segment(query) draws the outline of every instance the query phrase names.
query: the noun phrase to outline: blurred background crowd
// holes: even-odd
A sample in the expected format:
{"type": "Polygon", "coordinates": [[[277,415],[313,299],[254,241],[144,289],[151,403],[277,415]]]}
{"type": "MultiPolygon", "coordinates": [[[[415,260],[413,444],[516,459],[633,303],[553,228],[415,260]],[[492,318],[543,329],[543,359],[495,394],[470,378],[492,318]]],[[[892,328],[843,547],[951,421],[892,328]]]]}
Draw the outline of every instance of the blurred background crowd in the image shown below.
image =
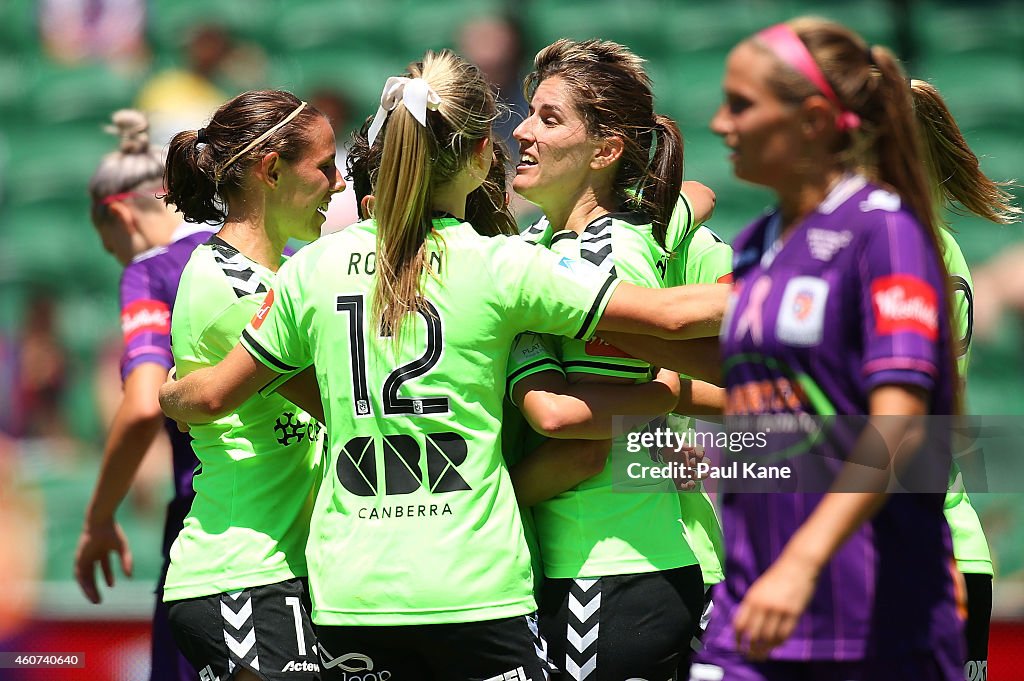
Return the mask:
{"type": "MultiPolygon", "coordinates": [[[[71,578],[71,564],[84,508],[99,465],[103,437],[121,388],[117,367],[121,340],[117,299],[119,265],[105,253],[89,221],[88,178],[102,155],[115,145],[102,128],[115,109],[135,105],[152,116],[154,140],[165,141],[177,130],[198,128],[227,97],[261,86],[291,90],[332,118],[338,134],[340,167],[349,131],[376,109],[383,81],[428,48],[452,47],[482,67],[512,112],[497,128],[508,141],[526,106],[519,85],[535,51],[558,37],[601,37],[622,42],[645,58],[654,80],[657,110],[676,119],[686,139],[686,176],[711,186],[719,202],[711,227],[728,240],[770,200],[767,192],[739,184],[731,175],[724,148],[706,127],[720,100],[720,82],[727,50],[755,30],[798,14],[817,14],[842,21],[869,39],[890,46],[904,59],[909,73],[939,86],[989,177],[999,180],[1024,177],[1024,0],[714,0],[80,0],[0,0],[0,585],[0,650],[98,650],[83,678],[144,678],[148,659],[146,632],[157,571],[163,508],[170,491],[167,445],[154,446],[120,518],[135,551],[135,577],[107,594],[101,607],[88,604],[71,578]]],[[[998,229],[975,218],[950,217],[978,285],[968,408],[971,414],[1024,415],[1024,234],[1020,225],[998,229]]],[[[1024,677],[1024,475],[1017,494],[972,491],[996,559],[993,668],[1003,641],[1020,655],[1014,678],[1024,677]]],[[[340,227],[354,220],[355,206],[344,193],[333,204],[327,226],[340,227]]],[[[524,225],[536,214],[517,204],[524,225]]],[[[39,678],[64,678],[52,670],[39,678]]]]}

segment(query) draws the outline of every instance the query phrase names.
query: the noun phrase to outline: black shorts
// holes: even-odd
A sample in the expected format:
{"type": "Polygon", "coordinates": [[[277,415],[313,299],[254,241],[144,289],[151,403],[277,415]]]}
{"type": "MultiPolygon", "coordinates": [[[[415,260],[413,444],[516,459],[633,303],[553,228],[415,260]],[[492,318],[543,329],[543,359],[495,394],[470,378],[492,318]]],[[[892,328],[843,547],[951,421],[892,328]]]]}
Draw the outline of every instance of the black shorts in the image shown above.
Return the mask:
{"type": "Polygon", "coordinates": [[[689,676],[689,670],[693,657],[703,649],[703,638],[709,625],[715,606],[712,596],[714,585],[705,585],[704,601],[695,632],[691,642],[689,654],[680,661],[676,678],[686,680],[689,676]]]}
{"type": "Polygon", "coordinates": [[[225,593],[168,603],[170,624],[176,642],[184,655],[204,679],[230,680],[238,668],[246,668],[264,680],[319,681],[321,677],[315,636],[310,617],[311,606],[305,579],[292,579],[282,582],[225,593]]]}
{"type": "Polygon", "coordinates": [[[323,679],[339,681],[546,681],[548,672],[534,615],[476,622],[445,624],[398,626],[317,626],[323,679]]]}
{"type": "Polygon", "coordinates": [[[561,679],[579,681],[622,681],[631,677],[659,681],[673,678],[678,669],[686,667],[705,601],[702,575],[698,564],[665,571],[584,579],[546,579],[541,589],[539,616],[542,634],[547,643],[550,659],[562,672],[561,679]]]}
{"type": "Polygon", "coordinates": [[[964,573],[966,587],[968,612],[965,627],[967,647],[967,661],[965,667],[965,681],[988,681],[987,666],[990,623],[992,606],[993,580],[991,575],[974,573],[964,573]]]}

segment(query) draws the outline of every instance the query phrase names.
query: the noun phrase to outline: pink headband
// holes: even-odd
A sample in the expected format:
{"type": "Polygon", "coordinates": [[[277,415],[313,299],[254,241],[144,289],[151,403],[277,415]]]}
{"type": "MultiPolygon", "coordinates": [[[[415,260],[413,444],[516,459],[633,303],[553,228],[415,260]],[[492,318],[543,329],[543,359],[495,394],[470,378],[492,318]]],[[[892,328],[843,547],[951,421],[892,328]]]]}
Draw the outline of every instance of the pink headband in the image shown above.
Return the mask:
{"type": "Polygon", "coordinates": [[[97,205],[107,206],[115,202],[122,201],[130,198],[137,197],[150,196],[154,197],[164,190],[160,190],[154,192],[128,191],[109,195],[95,201],[97,205]]]}
{"type": "Polygon", "coordinates": [[[756,35],[778,58],[809,80],[839,111],[837,119],[837,128],[841,131],[854,129],[860,126],[861,120],[857,114],[847,109],[840,101],[832,88],[827,81],[819,66],[803,42],[792,28],[785,24],[778,24],[761,31],[756,35]]]}

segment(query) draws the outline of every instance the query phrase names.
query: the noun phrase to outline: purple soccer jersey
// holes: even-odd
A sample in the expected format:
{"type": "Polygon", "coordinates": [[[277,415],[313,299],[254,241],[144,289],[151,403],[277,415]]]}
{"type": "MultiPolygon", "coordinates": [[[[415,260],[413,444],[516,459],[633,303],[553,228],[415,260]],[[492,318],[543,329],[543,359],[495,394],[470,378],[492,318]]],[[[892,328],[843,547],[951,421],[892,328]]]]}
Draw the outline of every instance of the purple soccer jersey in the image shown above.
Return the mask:
{"type": "MultiPolygon", "coordinates": [[[[152,362],[170,369],[174,365],[170,342],[170,320],[181,274],[194,249],[210,237],[209,227],[184,224],[174,233],[174,239],[168,246],[151,249],[136,257],[124,270],[120,283],[121,319],[124,341],[124,349],[121,360],[122,381],[140,364],[152,362]]],[[[163,567],[158,583],[156,608],[153,621],[151,681],[182,681],[195,678],[195,672],[178,650],[171,636],[162,592],[170,547],[181,529],[194,497],[192,477],[198,463],[188,434],[180,432],[172,420],[165,419],[165,429],[172,445],[172,463],[175,494],[168,506],[162,542],[163,567]]]]}
{"type": "MultiPolygon", "coordinates": [[[[139,255],[124,269],[120,285],[121,322],[124,339],[124,349],[121,360],[122,381],[140,364],[152,362],[170,369],[174,364],[170,346],[170,318],[182,271],[196,246],[206,241],[211,233],[205,225],[199,228],[185,224],[175,232],[175,240],[165,247],[154,248],[139,255]]],[[[188,499],[181,517],[187,512],[192,495],[192,474],[198,462],[191,448],[189,436],[178,430],[173,421],[165,419],[165,428],[172,444],[175,497],[172,507],[180,500],[188,499]]],[[[165,545],[165,555],[170,545],[165,545]]]]}
{"type": "MultiPolygon", "coordinates": [[[[729,414],[867,415],[870,391],[883,384],[915,385],[929,392],[932,415],[954,413],[954,388],[941,269],[925,231],[896,196],[859,176],[849,176],[778,246],[778,215],[768,213],[745,230],[734,243],[736,290],[721,333],[729,414]]],[[[874,520],[855,532],[820,575],[814,597],[790,638],[771,653],[772,661],[847,661],[914,656],[938,647],[960,647],[960,621],[954,597],[949,531],[942,514],[941,481],[935,493],[893,494],[874,520]]],[[[792,535],[822,498],[824,487],[814,492],[748,494],[725,491],[720,497],[726,548],[726,579],[715,591],[716,608],[701,661],[724,664],[736,647],[731,623],[737,606],[753,582],[774,562],[792,535]]],[[[918,457],[941,457],[934,469],[949,468],[949,447],[921,449],[918,457]]],[[[833,449],[823,453],[842,460],[854,438],[818,446],[833,449]]]]}

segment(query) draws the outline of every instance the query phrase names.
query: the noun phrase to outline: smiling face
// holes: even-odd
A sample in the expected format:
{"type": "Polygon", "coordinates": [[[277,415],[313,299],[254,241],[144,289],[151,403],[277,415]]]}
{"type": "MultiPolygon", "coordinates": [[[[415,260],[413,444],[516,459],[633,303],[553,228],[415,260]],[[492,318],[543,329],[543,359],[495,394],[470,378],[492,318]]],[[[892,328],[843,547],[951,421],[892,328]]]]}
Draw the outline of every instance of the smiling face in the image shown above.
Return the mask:
{"type": "Polygon", "coordinates": [[[335,161],[336,145],[334,133],[326,118],[318,116],[308,133],[310,141],[302,156],[293,161],[281,160],[281,173],[276,195],[277,208],[283,224],[287,226],[288,236],[309,242],[319,236],[331,196],[345,188],[345,183],[335,161]]]}
{"type": "Polygon", "coordinates": [[[514,136],[520,146],[520,158],[512,188],[521,196],[540,207],[546,212],[558,212],[558,207],[567,202],[573,202],[591,180],[592,164],[601,143],[588,134],[585,120],[575,107],[571,90],[560,76],[551,76],[542,81],[537,88],[530,103],[529,116],[515,129],[514,136]]]}
{"type": "Polygon", "coordinates": [[[783,102],[770,89],[769,78],[777,65],[769,55],[747,41],[737,46],[729,55],[723,83],[724,99],[709,126],[733,152],[730,157],[736,177],[755,184],[777,189],[785,183],[798,163],[804,140],[800,133],[799,107],[783,102]]]}

